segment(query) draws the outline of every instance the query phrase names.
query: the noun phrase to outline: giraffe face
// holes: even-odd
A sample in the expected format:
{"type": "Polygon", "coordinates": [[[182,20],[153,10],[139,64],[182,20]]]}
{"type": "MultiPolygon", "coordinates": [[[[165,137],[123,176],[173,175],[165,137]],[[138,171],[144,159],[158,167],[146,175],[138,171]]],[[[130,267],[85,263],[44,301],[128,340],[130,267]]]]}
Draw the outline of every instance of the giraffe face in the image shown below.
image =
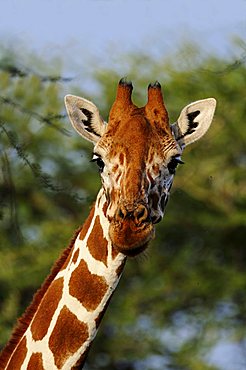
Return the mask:
{"type": "Polygon", "coordinates": [[[128,256],[134,256],[143,251],[154,236],[154,225],[162,219],[177,165],[182,162],[181,154],[185,145],[200,138],[207,130],[211,122],[215,107],[215,100],[211,98],[193,103],[184,108],[176,124],[169,126],[168,115],[163,100],[160,84],[156,82],[148,87],[148,102],[144,107],[138,108],[131,102],[132,84],[122,79],[118,86],[116,99],[111,109],[108,124],[104,123],[93,103],[81,98],[68,95],[65,102],[73,126],[82,136],[94,143],[93,159],[98,165],[107,202],[104,212],[109,221],[109,236],[115,248],[128,256]]]}
{"type": "Polygon", "coordinates": [[[94,149],[93,160],[98,164],[103,186],[108,204],[106,214],[110,222],[109,234],[112,241],[118,250],[128,255],[135,255],[144,250],[154,234],[154,224],[162,219],[175,172],[175,168],[180,160],[181,150],[171,133],[162,131],[162,136],[144,114],[143,110],[136,108],[129,117],[124,118],[111,130],[109,121],[108,129],[98,142],[94,149]]]}

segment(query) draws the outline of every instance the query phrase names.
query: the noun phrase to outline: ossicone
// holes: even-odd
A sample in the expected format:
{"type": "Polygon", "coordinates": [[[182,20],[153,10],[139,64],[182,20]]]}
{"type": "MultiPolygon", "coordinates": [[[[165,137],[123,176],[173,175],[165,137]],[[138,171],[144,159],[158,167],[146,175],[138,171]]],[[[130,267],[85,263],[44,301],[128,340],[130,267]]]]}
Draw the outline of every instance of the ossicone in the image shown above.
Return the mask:
{"type": "Polygon", "coordinates": [[[156,121],[160,128],[169,131],[169,124],[168,113],[165,106],[163,96],[161,85],[158,81],[153,82],[155,83],[150,83],[148,86],[148,100],[146,105],[145,106],[145,110],[147,117],[152,121],[156,121]]]}

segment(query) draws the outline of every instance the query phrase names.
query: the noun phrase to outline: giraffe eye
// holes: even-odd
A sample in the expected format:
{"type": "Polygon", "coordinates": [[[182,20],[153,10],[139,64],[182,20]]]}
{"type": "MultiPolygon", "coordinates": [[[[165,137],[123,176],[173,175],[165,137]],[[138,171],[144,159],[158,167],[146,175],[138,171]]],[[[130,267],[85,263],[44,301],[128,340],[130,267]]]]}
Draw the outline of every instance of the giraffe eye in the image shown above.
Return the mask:
{"type": "Polygon", "coordinates": [[[92,159],[91,162],[96,162],[97,165],[99,169],[100,174],[103,170],[105,165],[100,155],[96,154],[94,154],[92,159]]]}
{"type": "Polygon", "coordinates": [[[175,156],[171,157],[171,158],[167,166],[168,169],[170,174],[175,174],[176,168],[178,164],[182,164],[184,163],[181,159],[179,155],[177,156],[175,156]]]}

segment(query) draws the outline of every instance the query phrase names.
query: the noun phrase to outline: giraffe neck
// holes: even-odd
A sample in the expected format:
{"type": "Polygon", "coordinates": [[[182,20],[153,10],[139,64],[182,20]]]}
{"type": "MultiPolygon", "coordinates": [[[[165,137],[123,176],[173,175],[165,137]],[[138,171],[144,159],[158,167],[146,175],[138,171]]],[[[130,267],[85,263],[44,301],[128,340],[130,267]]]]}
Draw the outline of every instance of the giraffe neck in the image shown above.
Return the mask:
{"type": "Polygon", "coordinates": [[[81,368],[84,362],[89,348],[96,334],[99,325],[107,306],[120,278],[125,261],[125,256],[114,249],[109,239],[108,233],[109,223],[105,216],[106,200],[102,189],[98,195],[95,205],[92,209],[89,216],[70,249],[71,249],[63,265],[57,273],[44,294],[29,325],[8,359],[5,369],[35,369],[62,369],[81,368]]]}

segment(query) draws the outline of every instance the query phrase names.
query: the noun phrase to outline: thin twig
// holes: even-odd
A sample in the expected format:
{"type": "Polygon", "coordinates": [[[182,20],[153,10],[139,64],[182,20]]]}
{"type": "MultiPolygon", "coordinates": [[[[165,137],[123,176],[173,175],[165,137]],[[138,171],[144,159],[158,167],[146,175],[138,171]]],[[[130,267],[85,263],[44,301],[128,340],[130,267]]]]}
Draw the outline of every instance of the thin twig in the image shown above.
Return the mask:
{"type": "Polygon", "coordinates": [[[63,135],[70,136],[70,132],[67,130],[56,125],[53,121],[55,120],[62,119],[66,118],[66,115],[55,115],[43,116],[36,112],[30,110],[24,107],[20,104],[7,97],[3,96],[0,96],[0,102],[1,102],[10,106],[24,114],[26,114],[34,118],[40,122],[43,123],[47,124],[53,128],[54,128],[63,134],[63,135]]]}

